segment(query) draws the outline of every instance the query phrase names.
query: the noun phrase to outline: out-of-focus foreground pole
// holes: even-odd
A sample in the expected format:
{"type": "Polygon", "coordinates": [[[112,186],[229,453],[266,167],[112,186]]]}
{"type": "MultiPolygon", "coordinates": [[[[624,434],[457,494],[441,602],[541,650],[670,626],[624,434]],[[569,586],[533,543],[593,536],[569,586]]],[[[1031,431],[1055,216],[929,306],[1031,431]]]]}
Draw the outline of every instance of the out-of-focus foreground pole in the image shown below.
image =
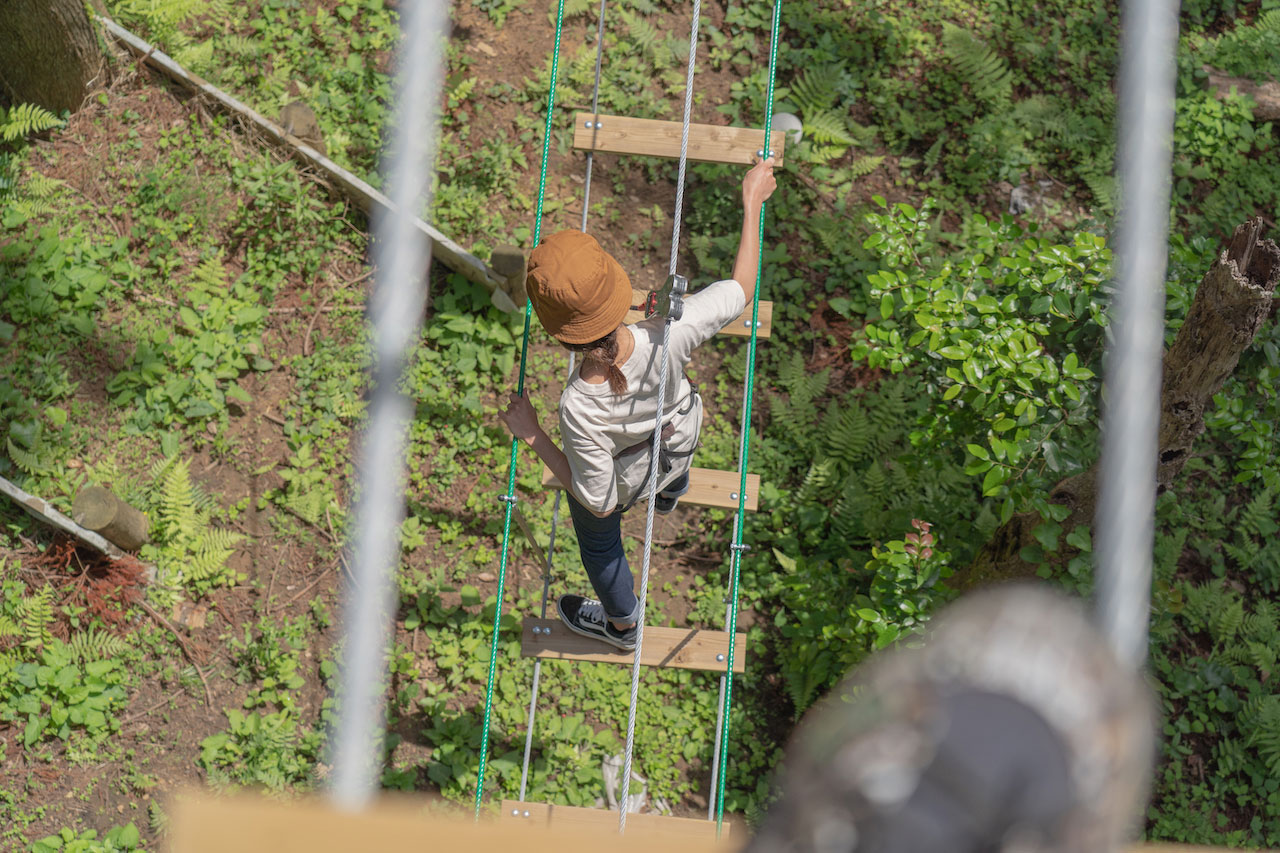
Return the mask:
{"type": "Polygon", "coordinates": [[[416,340],[425,303],[430,250],[427,238],[412,222],[426,207],[434,164],[434,149],[442,68],[447,40],[447,8],[441,0],[412,0],[400,6],[402,31],[394,140],[382,166],[394,208],[374,222],[375,285],[369,309],[373,354],[369,413],[359,458],[356,526],[351,546],[353,583],[349,584],[344,612],[345,648],[341,655],[338,722],[331,741],[331,796],[340,807],[355,810],[366,804],[376,789],[382,755],[386,670],[385,651],[389,632],[399,551],[399,526],[403,516],[406,431],[413,414],[412,403],[398,390],[410,351],[416,340]]]}
{"type": "Polygon", "coordinates": [[[1097,524],[1097,608],[1102,631],[1121,661],[1137,669],[1143,665],[1147,652],[1163,341],[1164,283],[1167,264],[1172,129],[1174,117],[1178,12],[1177,0],[1124,0],[1119,112],[1121,222],[1118,241],[1117,292],[1112,324],[1114,334],[1106,368],[1106,402],[1097,524]]]}

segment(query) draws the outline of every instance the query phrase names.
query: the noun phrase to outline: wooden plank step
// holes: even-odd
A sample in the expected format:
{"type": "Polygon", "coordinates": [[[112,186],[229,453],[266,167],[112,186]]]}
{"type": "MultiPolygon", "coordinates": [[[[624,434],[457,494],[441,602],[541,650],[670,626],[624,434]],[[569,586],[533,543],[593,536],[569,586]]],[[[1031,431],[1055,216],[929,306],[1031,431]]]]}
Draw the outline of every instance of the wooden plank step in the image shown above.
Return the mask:
{"type": "MultiPolygon", "coordinates": [[[[505,822],[525,824],[542,828],[578,828],[599,832],[603,839],[610,831],[616,837],[619,818],[618,812],[610,810],[513,801],[504,799],[501,804],[501,815],[505,822]]],[[[657,839],[716,841],[716,821],[640,813],[628,815],[625,837],[638,836],[657,839]]],[[[726,840],[730,833],[730,824],[725,822],[721,842],[726,840]]]]}
{"type": "MultiPolygon", "coordinates": [[[[690,669],[725,673],[729,633],[689,628],[645,627],[641,664],[647,666],[690,669]]],[[[526,617],[522,626],[521,657],[613,663],[631,665],[634,653],[616,648],[601,641],[580,635],[570,630],[559,620],[526,617]]],[[[735,635],[734,673],[745,672],[746,635],[740,632],[735,635]]]]}
{"type": "MultiPolygon", "coordinates": [[[[729,509],[736,509],[738,505],[737,495],[741,477],[737,472],[694,467],[690,469],[690,487],[688,492],[680,498],[680,503],[687,505],[729,509]]],[[[760,475],[748,473],[747,477],[746,510],[753,512],[757,511],[760,486],[760,475]]],[[[563,489],[562,485],[547,466],[543,465],[542,486],[563,489]]]]}
{"type": "MultiPolygon", "coordinates": [[[[683,124],[679,122],[577,112],[574,117],[574,148],[580,150],[663,157],[679,159],[683,124]]],[[[688,159],[694,161],[750,165],[763,143],[763,130],[759,129],[699,124],[690,124],[687,151],[688,159]]],[[[779,130],[771,133],[771,145],[778,167],[783,163],[785,133],[779,130]]]]}
{"type": "MultiPolygon", "coordinates": [[[[744,312],[721,329],[720,334],[739,336],[749,336],[752,310],[749,305],[744,312]]],[[[767,338],[771,337],[772,302],[762,300],[759,304],[759,308],[757,320],[759,327],[758,338],[767,338]]],[[[631,324],[639,322],[645,318],[642,311],[633,309],[629,311],[624,319],[625,323],[631,324]]],[[[642,304],[647,297],[647,290],[633,289],[633,305],[642,304]]]]}

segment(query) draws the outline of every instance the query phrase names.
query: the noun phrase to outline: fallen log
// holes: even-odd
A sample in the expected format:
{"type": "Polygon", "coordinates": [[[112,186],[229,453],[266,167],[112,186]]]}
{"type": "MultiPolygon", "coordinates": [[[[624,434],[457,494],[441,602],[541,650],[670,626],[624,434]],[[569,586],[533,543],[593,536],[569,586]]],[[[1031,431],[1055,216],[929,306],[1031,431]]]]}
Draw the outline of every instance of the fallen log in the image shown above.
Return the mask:
{"type": "Polygon", "coordinates": [[[111,543],[126,551],[135,551],[148,541],[150,525],[146,515],[129,504],[115,496],[110,490],[100,486],[91,486],[80,491],[73,502],[72,519],[75,523],[106,538],[111,543]]]}
{"type": "Polygon", "coordinates": [[[1219,99],[1224,99],[1234,90],[1239,94],[1249,96],[1255,103],[1253,114],[1255,119],[1261,121],[1280,121],[1280,82],[1273,81],[1261,83],[1257,83],[1246,78],[1232,77],[1223,72],[1208,66],[1202,66],[1208,77],[1209,87],[1219,99]]]}
{"type": "MultiPolygon", "coordinates": [[[[50,505],[47,501],[26,492],[15,484],[0,476],[0,492],[10,497],[29,514],[44,523],[71,536],[83,544],[101,553],[112,560],[128,557],[126,553],[97,533],[81,526],[50,505]]],[[[155,566],[144,564],[147,581],[151,584],[155,579],[155,566]]]]}

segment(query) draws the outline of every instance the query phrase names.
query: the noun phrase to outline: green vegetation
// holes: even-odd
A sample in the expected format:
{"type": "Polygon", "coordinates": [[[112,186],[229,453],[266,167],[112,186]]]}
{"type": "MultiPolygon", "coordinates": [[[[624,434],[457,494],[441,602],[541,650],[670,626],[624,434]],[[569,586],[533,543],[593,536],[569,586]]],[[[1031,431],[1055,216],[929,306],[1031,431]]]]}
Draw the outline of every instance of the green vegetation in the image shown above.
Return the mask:
{"type": "Polygon", "coordinates": [[[101,739],[120,726],[114,712],[123,705],[125,697],[123,664],[118,656],[125,646],[114,637],[80,632],[70,644],[53,638],[49,629],[54,620],[53,589],[47,584],[33,594],[26,594],[25,585],[11,577],[17,574],[1,563],[4,596],[0,606],[0,639],[15,638],[20,645],[0,654],[0,720],[21,729],[21,743],[28,748],[50,736],[66,740],[75,733],[101,739]]]}
{"type": "MultiPolygon", "coordinates": [[[[365,224],[290,162],[277,162],[224,118],[140,83],[102,91],[70,123],[25,104],[0,111],[0,432],[0,473],[66,512],[80,487],[99,482],[150,515],[153,539],[137,556],[157,571],[149,585],[82,564],[12,505],[0,505],[0,815],[4,845],[33,850],[132,850],[164,833],[168,818],[150,792],[176,778],[292,793],[321,780],[337,639],[327,609],[341,583],[368,352],[365,224]],[[111,766],[110,783],[80,771],[111,766]]],[[[760,348],[751,466],[762,475],[761,511],[748,519],[742,583],[749,667],[735,692],[727,807],[754,818],[769,801],[769,776],[792,723],[846,671],[876,650],[913,637],[965,581],[975,555],[1002,522],[1023,511],[1040,515],[1024,569],[1085,595],[1091,590],[1091,535],[1045,497],[1052,485],[1095,461],[1114,213],[1116,6],[1097,0],[1013,1],[988,6],[787,0],[776,107],[800,115],[805,139],[791,145],[767,226],[764,296],[775,301],[775,336],[760,348]],[[1006,213],[1015,186],[1031,201],[1017,217],[1006,213]]],[[[1198,843],[1280,845],[1280,695],[1274,687],[1280,570],[1275,508],[1280,496],[1280,334],[1270,322],[1223,389],[1181,477],[1159,504],[1151,658],[1166,736],[1146,828],[1150,837],[1198,843]]],[[[500,529],[495,505],[510,442],[492,412],[514,371],[521,320],[494,309],[483,289],[436,267],[429,313],[403,388],[413,401],[396,635],[392,646],[385,786],[469,801],[475,781],[500,529]]],[[[114,0],[111,12],[198,73],[270,116],[297,98],[316,109],[330,158],[374,183],[390,109],[398,14],[381,0],[320,4],[114,0]]],[[[1250,214],[1280,220],[1280,146],[1247,97],[1212,95],[1202,66],[1265,83],[1280,45],[1277,2],[1186,2],[1180,43],[1167,321],[1172,336],[1223,236],[1250,214]]],[[[528,245],[550,63],[548,9],[520,0],[488,0],[453,10],[468,35],[451,43],[433,221],[482,257],[502,241],[528,245]]],[[[528,798],[589,807],[602,795],[601,761],[621,751],[629,671],[546,661],[528,798]]],[[[716,678],[655,669],[644,674],[636,751],[652,800],[697,813],[712,755],[716,678]]],[[[537,610],[552,509],[535,464],[523,456],[517,479],[538,544],[514,540],[495,703],[489,800],[517,794],[533,663],[518,656],[520,621],[537,610]]],[[[682,94],[686,45],[680,4],[639,0],[609,14],[601,111],[670,119],[682,94]]],[[[754,125],[762,114],[769,7],[732,2],[705,19],[695,119],[754,125]]],[[[588,224],[635,274],[665,259],[674,163],[599,159],[588,224]]],[[[680,511],[654,581],[651,622],[719,628],[732,520],[722,511],[680,511]]],[[[562,59],[545,227],[577,227],[581,194],[567,117],[592,97],[595,6],[569,0],[570,49],[562,59]]],[[[700,284],[725,274],[737,245],[739,169],[698,163],[689,172],[686,263],[700,284]]],[[[695,464],[735,468],[746,346],[719,340],[696,366],[709,414],[695,464]]],[[[562,381],[563,355],[535,336],[528,384],[547,423],[562,381]]],[[[585,588],[572,531],[561,519],[553,590],[585,588]]]]}
{"type": "Polygon", "coordinates": [[[30,853],[127,853],[131,851],[146,849],[137,826],[131,822],[124,825],[111,828],[100,839],[97,830],[88,829],[78,833],[72,829],[64,827],[60,832],[37,841],[30,848],[30,853]]]}

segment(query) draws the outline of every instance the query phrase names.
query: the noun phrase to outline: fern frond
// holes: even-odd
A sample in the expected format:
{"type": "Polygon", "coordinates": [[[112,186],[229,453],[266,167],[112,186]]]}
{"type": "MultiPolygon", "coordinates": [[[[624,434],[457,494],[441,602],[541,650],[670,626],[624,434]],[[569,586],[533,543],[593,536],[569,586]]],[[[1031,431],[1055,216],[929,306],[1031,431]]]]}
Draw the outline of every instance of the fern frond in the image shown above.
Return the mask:
{"type": "Polygon", "coordinates": [[[1248,638],[1270,644],[1274,644],[1280,631],[1280,624],[1277,619],[1277,607],[1269,600],[1261,598],[1254,607],[1252,612],[1245,618],[1242,629],[1244,635],[1248,638]]]}
{"type": "Polygon", "coordinates": [[[859,158],[853,161],[849,168],[851,178],[859,178],[870,174],[880,167],[885,159],[885,156],[875,155],[868,155],[859,158]]]}
{"type": "Polygon", "coordinates": [[[620,14],[629,34],[639,49],[648,57],[656,62],[665,50],[665,41],[662,33],[644,17],[628,9],[623,9],[620,14]]]}
{"type": "Polygon", "coordinates": [[[158,522],[165,529],[167,537],[171,539],[191,535],[196,523],[196,509],[188,462],[175,458],[172,464],[167,466],[161,488],[160,512],[158,522]]]}
{"type": "Polygon", "coordinates": [[[45,469],[45,464],[38,450],[34,452],[25,450],[17,445],[11,437],[6,439],[8,455],[17,467],[26,473],[35,476],[41,474],[45,469]]]}
{"type": "Polygon", "coordinates": [[[1249,702],[1241,713],[1239,719],[1239,729],[1243,732],[1248,732],[1247,745],[1254,747],[1265,760],[1272,774],[1280,772],[1280,696],[1268,695],[1249,702]]]}
{"type": "MultiPolygon", "coordinates": [[[[174,57],[180,64],[189,68],[202,68],[208,65],[214,58],[214,43],[209,40],[197,42],[193,42],[188,39],[181,39],[187,43],[174,47],[174,57]]],[[[172,37],[171,41],[179,40],[172,37]]]]}
{"type": "Polygon", "coordinates": [[[22,626],[23,644],[29,647],[42,647],[52,642],[53,638],[48,627],[53,621],[53,589],[47,582],[42,589],[23,599],[19,605],[17,614],[22,626]]]}
{"type": "Polygon", "coordinates": [[[826,459],[811,465],[803,480],[798,494],[801,501],[822,501],[832,491],[832,487],[839,484],[841,479],[833,460],[826,459]]]}
{"type": "Polygon", "coordinates": [[[864,408],[856,401],[835,417],[824,419],[826,452],[831,457],[843,463],[845,470],[862,460],[871,442],[873,426],[864,408]]]}
{"type": "Polygon", "coordinates": [[[149,806],[149,810],[150,824],[153,832],[158,836],[162,838],[168,836],[170,825],[170,819],[168,814],[160,804],[158,800],[152,800],[149,806]]]}
{"type": "Polygon", "coordinates": [[[209,257],[202,260],[192,271],[192,277],[211,290],[224,290],[227,285],[227,272],[219,257],[209,257]]]}
{"type": "Polygon", "coordinates": [[[1090,172],[1082,175],[1083,180],[1089,188],[1098,207],[1106,213],[1111,214],[1115,213],[1117,195],[1116,182],[1114,176],[1095,172],[1090,172]]]}
{"type": "Polygon", "coordinates": [[[848,240],[848,227],[845,220],[827,216],[816,216],[809,219],[808,226],[814,238],[829,252],[834,252],[848,240]]]}
{"type": "Polygon", "coordinates": [[[832,144],[822,144],[808,143],[807,148],[807,155],[804,159],[813,164],[818,165],[826,164],[843,156],[848,150],[847,146],[832,144]]]}
{"type": "Polygon", "coordinates": [[[54,197],[59,189],[66,185],[63,180],[50,177],[37,172],[31,172],[22,186],[25,193],[35,199],[45,200],[54,197]]]}
{"type": "Polygon", "coordinates": [[[855,140],[848,130],[846,120],[838,111],[832,109],[806,114],[804,122],[804,132],[815,141],[821,143],[833,143],[847,147],[854,144],[855,140]]]}
{"type": "Polygon", "coordinates": [[[123,640],[117,636],[91,628],[75,634],[67,644],[74,659],[86,663],[114,657],[121,655],[128,651],[129,645],[123,640]]]}
{"type": "Polygon", "coordinates": [[[1267,537],[1276,532],[1277,526],[1273,518],[1274,514],[1273,510],[1274,494],[1268,489],[1264,489],[1252,500],[1240,506],[1236,512],[1233,523],[1236,528],[1252,536],[1267,537]]]}
{"type": "Polygon", "coordinates": [[[790,88],[790,97],[807,120],[809,116],[822,113],[834,107],[838,94],[837,87],[839,66],[825,66],[818,68],[811,68],[795,79],[790,88]]]}
{"type": "Polygon", "coordinates": [[[223,50],[232,56],[242,59],[251,59],[261,55],[262,47],[258,41],[241,35],[231,35],[222,39],[220,43],[223,50]]]}
{"type": "Polygon", "coordinates": [[[1188,534],[1188,529],[1184,527],[1169,536],[1162,533],[1157,535],[1154,547],[1154,572],[1157,577],[1166,578],[1172,578],[1177,562],[1183,552],[1188,534]]]}
{"type": "Polygon", "coordinates": [[[868,530],[867,521],[875,514],[878,501],[856,478],[851,478],[847,483],[832,507],[830,523],[832,538],[841,543],[844,548],[848,548],[850,544],[863,541],[867,538],[868,530]]]}
{"type": "Polygon", "coordinates": [[[1216,643],[1225,643],[1234,638],[1244,623],[1244,608],[1240,600],[1232,596],[1230,603],[1216,611],[1212,616],[1209,622],[1209,630],[1216,643]]]}
{"type": "Polygon", "coordinates": [[[29,135],[61,126],[64,122],[53,113],[35,104],[22,103],[6,111],[0,111],[0,141],[12,142],[29,135]]]}
{"type": "Polygon", "coordinates": [[[185,580],[195,582],[204,581],[216,578],[223,573],[227,561],[233,553],[234,547],[243,537],[238,534],[224,530],[206,530],[198,539],[193,547],[191,556],[183,572],[185,580]]]}
{"type": "Polygon", "coordinates": [[[1013,77],[1006,61],[970,32],[947,22],[943,23],[942,42],[945,52],[961,78],[969,87],[976,98],[994,104],[1005,104],[1011,99],[1013,77]]]}

